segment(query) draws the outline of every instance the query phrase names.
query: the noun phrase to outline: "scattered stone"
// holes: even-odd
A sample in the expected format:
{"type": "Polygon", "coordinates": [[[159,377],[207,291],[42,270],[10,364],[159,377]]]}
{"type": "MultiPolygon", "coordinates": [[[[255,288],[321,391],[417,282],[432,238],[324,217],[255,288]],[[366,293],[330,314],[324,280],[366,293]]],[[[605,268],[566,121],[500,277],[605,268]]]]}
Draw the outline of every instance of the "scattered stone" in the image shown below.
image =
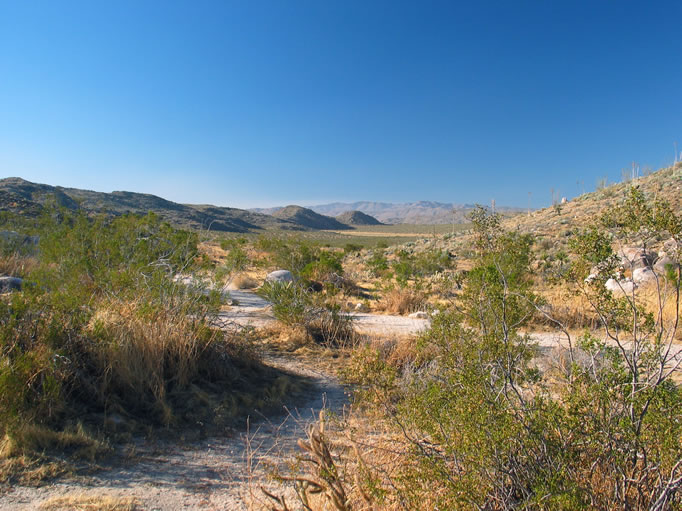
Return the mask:
{"type": "Polygon", "coordinates": [[[7,276],[2,276],[0,279],[0,292],[2,293],[14,291],[20,291],[23,283],[23,279],[15,277],[7,276]]]}
{"type": "Polygon", "coordinates": [[[270,273],[266,276],[266,282],[271,282],[288,283],[294,281],[294,276],[290,271],[286,270],[277,270],[270,273]]]}
{"type": "Polygon", "coordinates": [[[678,246],[677,241],[673,238],[671,238],[665,242],[663,246],[664,250],[668,253],[673,253],[677,250],[678,246]]]}
{"type": "Polygon", "coordinates": [[[416,319],[428,319],[429,317],[428,313],[427,313],[423,311],[418,311],[408,315],[409,318],[416,319]]]}
{"type": "Polygon", "coordinates": [[[598,276],[598,274],[594,272],[593,272],[589,274],[584,280],[585,283],[589,283],[596,279],[598,276]]]}

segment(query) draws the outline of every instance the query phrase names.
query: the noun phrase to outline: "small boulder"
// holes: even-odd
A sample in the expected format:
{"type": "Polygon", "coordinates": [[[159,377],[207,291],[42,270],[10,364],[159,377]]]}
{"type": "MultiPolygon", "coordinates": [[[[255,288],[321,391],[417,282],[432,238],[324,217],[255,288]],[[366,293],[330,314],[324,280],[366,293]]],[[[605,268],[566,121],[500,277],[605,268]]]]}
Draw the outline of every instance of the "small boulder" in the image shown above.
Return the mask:
{"type": "Polygon", "coordinates": [[[0,293],[15,291],[20,291],[23,283],[23,279],[15,277],[7,276],[2,276],[0,279],[0,293]]]}
{"type": "Polygon", "coordinates": [[[636,247],[626,247],[621,249],[618,254],[621,260],[621,264],[627,269],[633,269],[651,267],[657,256],[655,252],[648,251],[642,248],[636,247]]]}
{"type": "Polygon", "coordinates": [[[423,311],[418,311],[408,315],[409,318],[416,319],[428,319],[429,317],[428,313],[427,313],[423,311]]]}
{"type": "Polygon", "coordinates": [[[633,280],[628,278],[619,280],[611,278],[606,281],[605,286],[607,289],[613,292],[619,292],[630,293],[637,288],[636,284],[633,280]]]}
{"type": "Polygon", "coordinates": [[[670,238],[665,242],[663,246],[664,250],[668,253],[673,253],[678,249],[678,245],[677,241],[673,238],[670,238]]]}
{"type": "Polygon", "coordinates": [[[287,270],[277,270],[270,273],[266,276],[266,282],[290,283],[294,281],[294,277],[292,273],[287,270]]]}
{"type": "Polygon", "coordinates": [[[670,265],[677,268],[677,262],[672,258],[667,256],[663,256],[658,258],[654,265],[654,270],[659,273],[664,273],[666,270],[666,266],[670,265]]]}
{"type": "Polygon", "coordinates": [[[638,268],[633,271],[632,280],[636,283],[634,284],[640,285],[650,281],[655,280],[656,276],[654,272],[651,268],[646,267],[642,268],[638,268]]]}

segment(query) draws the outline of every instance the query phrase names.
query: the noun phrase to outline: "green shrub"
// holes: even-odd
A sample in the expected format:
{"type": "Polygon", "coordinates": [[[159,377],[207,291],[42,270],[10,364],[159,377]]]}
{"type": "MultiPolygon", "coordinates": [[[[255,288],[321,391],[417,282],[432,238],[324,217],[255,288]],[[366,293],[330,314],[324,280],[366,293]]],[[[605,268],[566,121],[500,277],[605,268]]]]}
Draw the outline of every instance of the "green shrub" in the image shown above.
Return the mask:
{"type": "Polygon", "coordinates": [[[395,426],[395,452],[404,453],[393,477],[388,470],[371,472],[360,485],[384,484],[381,490],[406,509],[679,509],[682,478],[682,390],[672,379],[676,363],[674,341],[680,309],[680,268],[657,284],[659,304],[671,296],[675,306],[671,315],[647,313],[637,292],[616,298],[604,285],[617,266],[611,236],[628,243],[638,242],[644,246],[664,234],[680,245],[682,223],[666,204],[648,202],[638,191],[631,191],[624,203],[606,214],[600,224],[575,235],[572,247],[575,252],[567,275],[571,286],[585,295],[604,325],[605,340],[587,333],[577,342],[566,332],[569,345],[558,364],[543,370],[537,346],[522,331],[542,302],[533,292],[530,260],[532,237],[502,230],[499,217],[478,209],[472,215],[477,256],[474,268],[466,274],[457,305],[434,316],[431,329],[420,337],[410,363],[395,367],[378,351],[364,349],[354,360],[353,379],[364,386],[364,397],[371,411],[384,411],[383,419],[395,426]],[[585,283],[585,278],[595,264],[602,270],[599,277],[585,283]]]}
{"type": "Polygon", "coordinates": [[[257,402],[266,407],[268,399],[251,399],[250,395],[267,395],[277,376],[262,367],[250,347],[238,337],[211,327],[220,303],[220,295],[173,282],[172,277],[179,271],[191,272],[196,263],[197,234],[176,230],[154,215],[91,219],[81,214],[62,211],[36,219],[31,227],[41,238],[23,290],[0,297],[0,435],[19,439],[18,429],[30,426],[61,432],[85,420],[93,429],[106,430],[106,416],[116,414],[133,428],[228,421],[257,402]],[[213,396],[188,410],[187,404],[195,391],[213,396]]]}

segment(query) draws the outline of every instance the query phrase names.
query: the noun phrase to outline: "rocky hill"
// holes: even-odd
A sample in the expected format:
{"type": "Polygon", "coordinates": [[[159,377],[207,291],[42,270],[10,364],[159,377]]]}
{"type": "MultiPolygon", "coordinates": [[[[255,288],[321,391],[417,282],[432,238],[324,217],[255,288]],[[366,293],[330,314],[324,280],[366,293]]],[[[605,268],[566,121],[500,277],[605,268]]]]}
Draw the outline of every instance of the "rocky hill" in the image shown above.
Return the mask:
{"type": "MultiPolygon", "coordinates": [[[[650,200],[661,199],[666,200],[677,214],[682,214],[682,162],[674,166],[668,167],[636,180],[613,184],[595,192],[587,193],[561,204],[524,214],[520,214],[504,220],[503,224],[506,229],[529,233],[535,236],[539,246],[554,250],[564,247],[571,233],[576,229],[582,228],[596,221],[604,211],[620,203],[626,198],[627,192],[631,186],[637,186],[650,200]]],[[[468,253],[471,249],[471,231],[465,230],[452,235],[448,234],[441,237],[430,239],[425,238],[406,244],[407,250],[420,252],[438,250],[446,250],[458,254],[468,253]]]]}
{"type": "Polygon", "coordinates": [[[121,191],[108,193],[38,184],[27,181],[20,178],[13,177],[0,180],[0,211],[11,211],[29,215],[37,215],[46,206],[55,205],[74,210],[83,210],[91,214],[103,214],[118,215],[128,213],[143,214],[153,211],[169,222],[179,227],[202,230],[233,232],[248,232],[269,229],[300,230],[310,230],[307,226],[283,219],[240,209],[207,205],[189,205],[176,203],[153,195],[121,191]]]}
{"type": "Polygon", "coordinates": [[[275,212],[272,216],[281,220],[306,227],[310,229],[321,230],[342,230],[352,228],[334,218],[316,213],[313,210],[294,205],[289,205],[275,212]]]}
{"type": "Polygon", "coordinates": [[[651,199],[664,199],[670,203],[674,211],[678,213],[682,212],[682,162],[673,166],[664,168],[636,180],[623,182],[610,185],[594,192],[584,194],[565,203],[553,206],[526,214],[521,214],[506,220],[506,227],[512,228],[550,238],[558,236],[574,228],[583,226],[595,219],[604,211],[610,207],[622,201],[630,186],[636,186],[651,199]]]}
{"type": "Polygon", "coordinates": [[[356,211],[348,211],[340,215],[336,216],[336,220],[344,224],[352,226],[361,226],[380,225],[384,225],[380,221],[375,218],[360,211],[354,210],[356,211]]]}

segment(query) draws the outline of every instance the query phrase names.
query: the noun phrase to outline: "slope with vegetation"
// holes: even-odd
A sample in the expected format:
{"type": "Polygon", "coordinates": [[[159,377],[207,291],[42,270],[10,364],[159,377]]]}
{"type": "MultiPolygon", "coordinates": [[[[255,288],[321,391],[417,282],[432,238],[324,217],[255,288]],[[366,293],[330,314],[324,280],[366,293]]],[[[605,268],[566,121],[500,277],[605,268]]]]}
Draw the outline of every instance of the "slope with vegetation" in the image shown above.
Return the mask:
{"type": "MultiPolygon", "coordinates": [[[[328,430],[324,421],[302,443],[304,472],[291,475],[306,509],[393,509],[583,510],[594,509],[666,510],[680,508],[682,481],[682,390],[676,380],[682,363],[682,347],[677,340],[680,316],[682,217],[669,202],[654,199],[636,188],[628,188],[619,200],[568,235],[570,254],[561,273],[553,277],[574,294],[581,296],[598,320],[596,329],[574,334],[545,310],[534,266],[534,235],[504,228],[501,218],[480,208],[473,215],[471,268],[460,277],[454,300],[434,313],[431,329],[414,342],[366,342],[355,349],[345,376],[358,386],[355,415],[339,428],[328,430]],[[624,294],[609,291],[606,283],[622,270],[614,241],[644,249],[664,239],[670,261],[649,285],[624,294]],[[524,333],[539,313],[560,330],[563,342],[549,351],[524,333]]],[[[273,509],[288,509],[281,495],[272,494],[273,509]]]]}
{"type": "Polygon", "coordinates": [[[121,191],[106,193],[32,183],[19,178],[5,178],[0,181],[0,211],[11,211],[22,214],[38,214],[45,207],[55,206],[64,207],[72,211],[81,210],[90,214],[122,215],[128,213],[145,214],[151,211],[177,227],[198,230],[205,230],[242,233],[267,229],[298,230],[306,230],[307,226],[265,215],[235,208],[221,207],[206,205],[188,205],[172,202],[153,195],[121,191]]]}

